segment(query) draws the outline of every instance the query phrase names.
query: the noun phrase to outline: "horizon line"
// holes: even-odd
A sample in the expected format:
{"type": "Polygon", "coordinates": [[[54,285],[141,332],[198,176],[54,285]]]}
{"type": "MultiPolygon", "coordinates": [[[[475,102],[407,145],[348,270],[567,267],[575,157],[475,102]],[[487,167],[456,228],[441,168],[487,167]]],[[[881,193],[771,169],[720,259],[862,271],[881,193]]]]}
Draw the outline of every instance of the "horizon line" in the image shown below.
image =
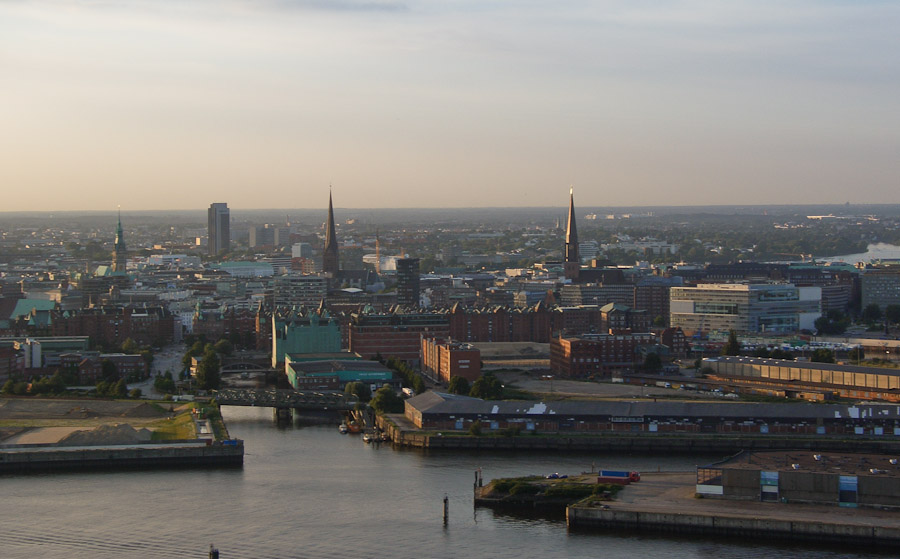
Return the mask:
{"type": "MultiPolygon", "coordinates": [[[[761,208],[840,207],[881,207],[900,206],[900,202],[892,203],[846,203],[777,204],[685,204],[639,205],[630,206],[626,205],[605,205],[601,206],[593,205],[577,206],[583,209],[598,208],[620,209],[679,208],[731,208],[738,207],[761,208]]],[[[395,211],[400,210],[440,210],[444,211],[463,210],[526,210],[566,208],[568,203],[558,206],[484,206],[428,207],[423,206],[411,207],[375,207],[335,206],[335,210],[395,211]]],[[[95,212],[100,213],[115,213],[121,210],[121,205],[109,210],[97,209],[64,209],[42,210],[0,210],[0,214],[83,213],[95,212]]],[[[249,211],[277,211],[281,212],[298,210],[309,211],[324,209],[328,210],[326,206],[284,208],[246,207],[234,207],[229,206],[228,210],[249,211]]],[[[125,209],[126,213],[145,212],[178,212],[207,211],[207,207],[195,208],[158,208],[134,210],[125,209]]]]}

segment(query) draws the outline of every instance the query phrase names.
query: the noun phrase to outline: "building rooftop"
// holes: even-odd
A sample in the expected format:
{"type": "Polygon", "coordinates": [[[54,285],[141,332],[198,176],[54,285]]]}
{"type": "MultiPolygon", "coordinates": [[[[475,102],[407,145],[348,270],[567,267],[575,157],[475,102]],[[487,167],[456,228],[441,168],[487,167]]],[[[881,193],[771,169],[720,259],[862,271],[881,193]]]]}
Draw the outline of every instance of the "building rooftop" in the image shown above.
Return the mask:
{"type": "Polygon", "coordinates": [[[813,370],[836,371],[863,373],[893,376],[900,376],[900,369],[893,369],[882,367],[869,367],[865,366],[804,361],[782,360],[777,359],[742,357],[728,357],[723,356],[712,358],[704,358],[704,361],[728,363],[737,363],[750,365],[787,367],[813,370]]]}
{"type": "Polygon", "coordinates": [[[859,405],[794,403],[786,404],[724,402],[696,402],[678,401],[658,402],[640,401],[556,401],[548,402],[522,401],[487,401],[474,398],[457,398],[447,394],[430,391],[408,400],[409,404],[423,413],[445,414],[524,415],[557,415],[566,417],[583,416],[608,416],[633,419],[649,417],[679,420],[684,419],[708,418],[715,421],[776,420],[805,421],[830,420],[870,420],[874,419],[893,420],[900,419],[900,405],[859,405]]]}
{"type": "Polygon", "coordinates": [[[816,452],[805,450],[772,452],[744,451],[728,459],[703,467],[708,468],[739,469],[770,471],[798,471],[814,473],[837,473],[843,475],[882,475],[892,477],[900,477],[900,455],[816,452]]]}
{"type": "Polygon", "coordinates": [[[289,366],[297,373],[303,375],[320,375],[326,373],[337,373],[345,371],[364,372],[391,373],[391,370],[378,362],[374,361],[347,359],[330,359],[328,360],[291,362],[289,366]]]}
{"type": "Polygon", "coordinates": [[[9,318],[14,319],[28,315],[32,310],[43,311],[47,311],[54,310],[57,304],[55,301],[40,299],[18,299],[16,304],[9,317],[9,318]]]}

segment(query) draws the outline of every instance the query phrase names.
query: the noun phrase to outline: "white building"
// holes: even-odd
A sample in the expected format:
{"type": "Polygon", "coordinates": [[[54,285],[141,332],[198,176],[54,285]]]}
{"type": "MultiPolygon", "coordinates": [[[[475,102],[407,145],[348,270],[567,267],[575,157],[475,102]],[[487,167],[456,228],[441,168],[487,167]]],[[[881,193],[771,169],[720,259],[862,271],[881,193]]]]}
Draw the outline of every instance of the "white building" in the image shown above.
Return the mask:
{"type": "Polygon", "coordinates": [[[821,287],[797,287],[792,284],[766,284],[703,284],[696,287],[672,287],[670,294],[670,325],[689,332],[702,331],[722,331],[735,330],[739,332],[794,332],[804,329],[812,330],[816,319],[821,316],[821,287]]]}

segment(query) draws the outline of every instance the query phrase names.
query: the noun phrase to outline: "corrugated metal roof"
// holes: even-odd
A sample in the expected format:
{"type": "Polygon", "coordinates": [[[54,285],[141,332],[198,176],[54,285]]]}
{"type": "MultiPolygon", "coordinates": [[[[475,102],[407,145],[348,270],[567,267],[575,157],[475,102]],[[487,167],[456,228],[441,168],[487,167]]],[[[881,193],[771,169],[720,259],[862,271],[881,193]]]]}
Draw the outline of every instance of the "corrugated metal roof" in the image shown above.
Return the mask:
{"type": "Polygon", "coordinates": [[[537,402],[533,401],[489,401],[434,392],[427,392],[408,400],[409,404],[422,413],[439,414],[528,415],[592,416],[698,418],[707,417],[720,419],[779,418],[800,420],[833,419],[900,419],[900,405],[878,404],[853,405],[833,404],[793,404],[688,402],[582,401],[537,402]]]}
{"type": "Polygon", "coordinates": [[[874,374],[893,376],[900,376],[900,370],[881,367],[872,367],[855,365],[786,360],[763,358],[741,357],[729,357],[722,356],[713,358],[706,358],[702,361],[710,361],[714,362],[768,366],[786,367],[813,370],[850,372],[874,374]]]}

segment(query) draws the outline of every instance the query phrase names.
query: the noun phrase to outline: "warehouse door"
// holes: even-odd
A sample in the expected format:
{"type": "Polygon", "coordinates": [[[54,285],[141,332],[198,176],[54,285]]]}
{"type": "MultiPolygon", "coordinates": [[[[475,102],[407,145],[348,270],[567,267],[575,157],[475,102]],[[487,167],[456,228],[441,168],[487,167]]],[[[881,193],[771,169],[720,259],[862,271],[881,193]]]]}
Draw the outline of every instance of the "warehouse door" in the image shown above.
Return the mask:
{"type": "Polygon", "coordinates": [[[843,507],[857,507],[857,476],[845,476],[841,475],[839,482],[839,505],[843,507]]]}
{"type": "Polygon", "coordinates": [[[779,475],[778,471],[772,472],[760,471],[760,500],[767,502],[777,502],[779,499],[779,475]]]}

